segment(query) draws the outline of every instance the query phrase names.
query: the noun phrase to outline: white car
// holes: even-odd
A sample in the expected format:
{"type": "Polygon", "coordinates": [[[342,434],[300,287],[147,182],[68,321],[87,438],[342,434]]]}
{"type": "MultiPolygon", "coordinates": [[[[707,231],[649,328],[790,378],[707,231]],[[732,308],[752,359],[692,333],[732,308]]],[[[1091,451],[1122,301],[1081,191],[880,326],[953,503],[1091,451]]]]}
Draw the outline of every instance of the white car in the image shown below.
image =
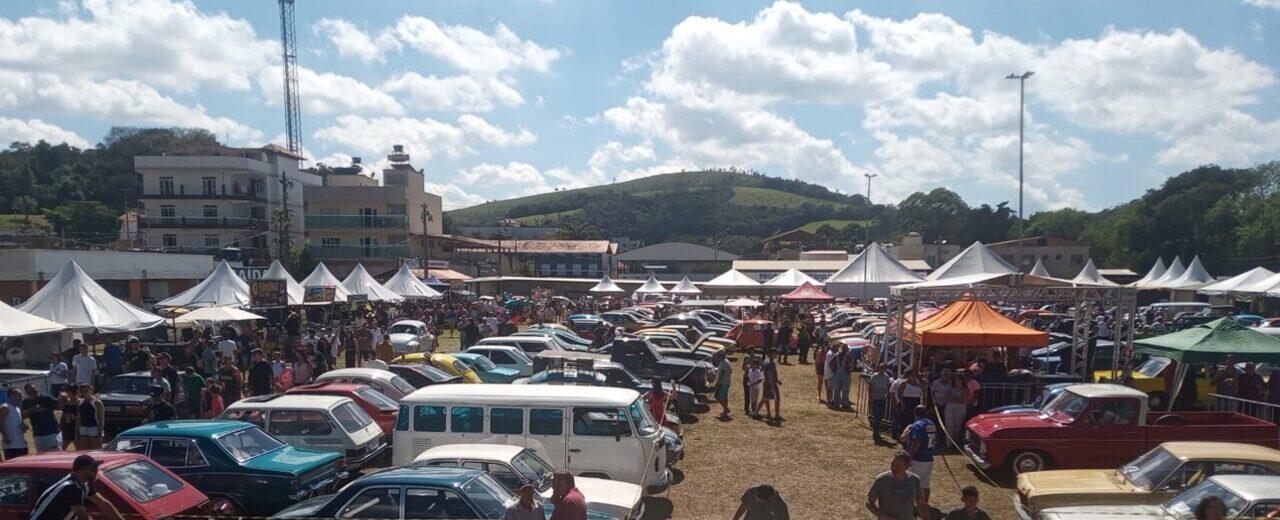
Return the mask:
{"type": "MultiPolygon", "coordinates": [[[[527,448],[518,446],[487,444],[454,444],[431,448],[416,457],[409,466],[460,467],[484,470],[515,493],[523,484],[534,484],[545,502],[552,496],[551,477],[556,468],[527,448]]],[[[587,500],[588,510],[599,512],[611,518],[628,519],[637,519],[643,514],[642,489],[638,485],[619,481],[586,477],[575,477],[575,484],[587,500]]]]}
{"type": "Polygon", "coordinates": [[[291,394],[277,394],[268,396],[246,398],[233,403],[218,419],[243,421],[256,425],[282,441],[295,447],[340,453],[344,456],[343,465],[348,468],[358,468],[370,463],[388,448],[379,425],[359,406],[349,398],[338,396],[291,394]]]}
{"type": "Polygon", "coordinates": [[[499,367],[512,369],[519,372],[519,377],[528,377],[533,374],[534,363],[530,356],[518,347],[506,345],[477,345],[467,348],[466,352],[479,354],[484,356],[499,367]]]}
{"type": "Polygon", "coordinates": [[[346,368],[327,371],[316,378],[315,383],[332,382],[365,384],[382,393],[393,400],[398,401],[416,389],[413,385],[400,376],[390,371],[376,368],[358,367],[360,368],[346,368]]]}
{"type": "Polygon", "coordinates": [[[394,323],[388,329],[389,339],[396,354],[401,354],[415,352],[434,352],[437,345],[437,338],[431,334],[428,327],[424,322],[412,320],[402,320],[394,323]]]}

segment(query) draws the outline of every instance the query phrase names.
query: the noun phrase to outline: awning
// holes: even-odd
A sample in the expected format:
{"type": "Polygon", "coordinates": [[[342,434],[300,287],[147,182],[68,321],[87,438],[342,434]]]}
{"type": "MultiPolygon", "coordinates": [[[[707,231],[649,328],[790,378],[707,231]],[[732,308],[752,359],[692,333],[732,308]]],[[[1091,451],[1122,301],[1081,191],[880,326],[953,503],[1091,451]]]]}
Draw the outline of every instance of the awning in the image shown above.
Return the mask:
{"type": "Polygon", "coordinates": [[[0,302],[0,337],[14,337],[60,331],[67,328],[62,325],[51,321],[19,310],[0,302]]]}
{"type": "Polygon", "coordinates": [[[1134,351],[1164,357],[1187,363],[1209,363],[1222,362],[1229,354],[1239,361],[1258,362],[1280,362],[1280,339],[1250,329],[1231,318],[1222,318],[1217,320],[1172,333],[1134,341],[1134,351]]]}
{"type": "Polygon", "coordinates": [[[794,303],[822,303],[834,301],[835,298],[807,281],[795,290],[780,297],[781,300],[794,303]]]}
{"type": "Polygon", "coordinates": [[[958,300],[926,320],[917,322],[913,328],[910,323],[904,323],[904,336],[923,346],[966,347],[1044,347],[1048,345],[1048,334],[1019,325],[993,309],[984,302],[973,300],[958,300]]]}

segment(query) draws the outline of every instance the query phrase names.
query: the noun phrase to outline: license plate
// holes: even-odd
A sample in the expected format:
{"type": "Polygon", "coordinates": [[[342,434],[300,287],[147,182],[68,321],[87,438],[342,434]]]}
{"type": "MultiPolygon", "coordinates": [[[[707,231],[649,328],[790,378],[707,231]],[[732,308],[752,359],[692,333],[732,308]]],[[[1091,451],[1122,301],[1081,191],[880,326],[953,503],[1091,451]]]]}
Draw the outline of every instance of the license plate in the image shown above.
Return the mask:
{"type": "Polygon", "coordinates": [[[114,406],[105,406],[104,408],[106,412],[120,412],[122,411],[122,407],[114,406]]]}

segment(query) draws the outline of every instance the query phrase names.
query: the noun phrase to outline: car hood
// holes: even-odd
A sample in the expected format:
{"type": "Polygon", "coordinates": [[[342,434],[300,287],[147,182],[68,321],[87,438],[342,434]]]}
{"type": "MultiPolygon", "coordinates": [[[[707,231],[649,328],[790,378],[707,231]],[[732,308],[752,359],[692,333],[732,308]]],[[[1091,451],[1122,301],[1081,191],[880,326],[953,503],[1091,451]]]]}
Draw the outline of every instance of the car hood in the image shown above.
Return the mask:
{"type": "Polygon", "coordinates": [[[1082,506],[1050,508],[1041,512],[1041,519],[1048,520],[1078,520],[1084,518],[1124,518],[1128,520],[1149,519],[1172,519],[1160,505],[1101,505],[1099,506],[1082,506]]]}
{"type": "Polygon", "coordinates": [[[1131,484],[1114,470],[1098,469],[1086,470],[1061,470],[1032,472],[1019,475],[1017,482],[1017,491],[1027,505],[1036,510],[1082,503],[1130,504],[1142,504],[1153,500],[1160,501],[1164,496],[1152,494],[1131,484]]]}
{"type": "Polygon", "coordinates": [[[389,335],[389,338],[392,344],[405,344],[411,341],[417,341],[420,339],[417,335],[406,333],[394,333],[389,335]]]}
{"type": "Polygon", "coordinates": [[[990,413],[977,416],[972,419],[966,424],[967,428],[985,438],[998,436],[1000,432],[1021,429],[1033,429],[1044,430],[1050,428],[1062,427],[1061,423],[1041,416],[1038,411],[1019,413],[990,413]]]}
{"type": "Polygon", "coordinates": [[[113,393],[107,393],[105,394],[99,394],[99,399],[105,403],[141,404],[148,400],[149,396],[135,394],[113,393]]]}
{"type": "Polygon", "coordinates": [[[490,370],[490,373],[499,375],[505,377],[516,377],[520,375],[520,371],[514,369],[503,367],[497,367],[490,370]]]}
{"type": "MultiPolygon", "coordinates": [[[[640,486],[630,483],[612,480],[583,477],[575,477],[575,485],[587,499],[589,510],[602,513],[613,518],[627,518],[629,514],[641,501],[643,492],[640,486]]],[[[542,494],[544,501],[549,500],[552,491],[550,487],[542,494]]]]}
{"type": "Polygon", "coordinates": [[[322,495],[305,500],[294,504],[272,515],[272,519],[293,518],[315,518],[319,510],[332,499],[335,495],[322,495]]]}
{"type": "Polygon", "coordinates": [[[249,468],[261,471],[283,472],[295,475],[301,475],[316,468],[336,461],[342,457],[339,453],[316,451],[286,446],[279,449],[252,459],[242,464],[249,468]]]}

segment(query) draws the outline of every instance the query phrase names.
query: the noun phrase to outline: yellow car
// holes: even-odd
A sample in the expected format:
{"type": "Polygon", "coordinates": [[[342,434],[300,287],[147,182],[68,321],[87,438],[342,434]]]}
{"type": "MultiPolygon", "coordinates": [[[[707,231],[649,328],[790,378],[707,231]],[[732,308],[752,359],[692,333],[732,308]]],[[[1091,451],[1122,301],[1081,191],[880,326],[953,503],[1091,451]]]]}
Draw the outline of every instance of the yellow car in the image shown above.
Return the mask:
{"type": "MultiPolygon", "coordinates": [[[[1132,382],[1129,386],[1148,394],[1150,409],[1163,411],[1168,409],[1168,392],[1166,388],[1166,376],[1173,378],[1176,367],[1170,358],[1163,357],[1151,357],[1133,369],[1131,373],[1132,382]]],[[[1201,373],[1196,377],[1196,398],[1198,403],[1204,404],[1209,402],[1209,394],[1213,392],[1211,381],[1201,373]]],[[[1094,382],[1100,382],[1109,381],[1112,375],[1112,370],[1094,370],[1094,382]]],[[[1117,370],[1117,378],[1121,374],[1117,370]]]]}
{"type": "Polygon", "coordinates": [[[467,383],[481,384],[484,382],[477,373],[466,364],[450,355],[438,353],[431,354],[419,352],[401,355],[392,360],[392,363],[405,364],[424,364],[428,359],[431,365],[451,375],[460,377],[467,383]]]}
{"type": "Polygon", "coordinates": [[[1040,471],[1024,473],[1018,476],[1016,509],[1022,519],[1036,518],[1040,511],[1049,508],[1094,505],[1126,505],[1159,504],[1212,476],[1229,474],[1280,475],[1280,451],[1255,445],[1218,442],[1167,442],[1118,469],[1040,471]]]}

